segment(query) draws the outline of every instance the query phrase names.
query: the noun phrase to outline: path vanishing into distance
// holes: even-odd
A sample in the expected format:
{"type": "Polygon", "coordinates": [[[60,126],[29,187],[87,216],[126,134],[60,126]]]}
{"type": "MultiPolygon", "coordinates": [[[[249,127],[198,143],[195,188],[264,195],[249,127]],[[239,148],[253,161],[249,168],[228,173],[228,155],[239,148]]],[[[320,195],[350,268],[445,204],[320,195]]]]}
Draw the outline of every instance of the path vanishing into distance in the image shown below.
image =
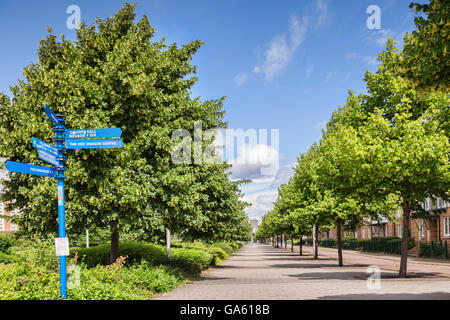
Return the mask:
{"type": "MultiPolygon", "coordinates": [[[[450,263],[409,258],[408,267],[409,278],[403,279],[397,278],[399,257],[344,251],[344,267],[337,267],[337,251],[333,249],[319,248],[319,260],[313,260],[312,248],[304,246],[304,255],[299,257],[298,246],[294,246],[295,252],[291,254],[291,248],[274,248],[269,244],[250,243],[217,266],[204,272],[200,278],[170,292],[159,295],[153,299],[178,300],[289,300],[312,299],[362,299],[366,300],[387,299],[450,299],[450,263]],[[368,267],[373,265],[378,266],[381,271],[381,280],[378,288],[369,288],[367,280],[373,273],[367,273],[368,267]]],[[[369,281],[369,286],[375,283],[369,281]]]]}

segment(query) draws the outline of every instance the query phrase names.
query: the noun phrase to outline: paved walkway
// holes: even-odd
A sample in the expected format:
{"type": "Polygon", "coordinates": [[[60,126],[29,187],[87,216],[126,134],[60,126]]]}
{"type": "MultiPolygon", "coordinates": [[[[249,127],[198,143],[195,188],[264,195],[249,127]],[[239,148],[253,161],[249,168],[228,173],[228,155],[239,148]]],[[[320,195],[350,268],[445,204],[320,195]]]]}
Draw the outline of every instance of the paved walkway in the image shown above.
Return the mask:
{"type": "Polygon", "coordinates": [[[304,256],[300,257],[297,252],[291,254],[289,246],[287,251],[264,244],[248,244],[243,248],[217,267],[206,271],[200,278],[170,292],[159,295],[154,299],[185,300],[288,300],[311,299],[427,299],[450,299],[450,277],[445,277],[450,271],[450,265],[429,265],[424,269],[414,271],[414,263],[408,266],[412,277],[405,279],[397,278],[398,269],[392,267],[396,262],[389,259],[355,254],[344,251],[344,267],[337,267],[336,250],[320,248],[320,260],[313,260],[311,247],[304,247],[304,256]],[[381,269],[381,280],[379,288],[369,288],[367,279],[370,275],[367,271],[369,265],[378,265],[381,269]]]}

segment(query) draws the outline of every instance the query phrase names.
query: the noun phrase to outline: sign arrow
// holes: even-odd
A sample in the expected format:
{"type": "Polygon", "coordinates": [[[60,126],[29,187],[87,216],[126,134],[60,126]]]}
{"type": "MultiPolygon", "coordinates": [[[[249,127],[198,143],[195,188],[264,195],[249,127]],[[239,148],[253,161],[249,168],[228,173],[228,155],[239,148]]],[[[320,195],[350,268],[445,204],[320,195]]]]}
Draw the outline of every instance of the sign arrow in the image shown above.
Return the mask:
{"type": "Polygon", "coordinates": [[[32,137],[32,145],[39,150],[44,151],[51,154],[55,156],[58,156],[58,149],[54,146],[47,143],[34,137],[32,137]]]}
{"type": "Polygon", "coordinates": [[[60,126],[61,124],[58,120],[55,113],[51,110],[49,106],[46,103],[45,108],[45,112],[50,119],[56,126],[60,126]]]}
{"type": "Polygon", "coordinates": [[[89,140],[66,140],[66,148],[69,149],[85,149],[106,148],[121,148],[123,144],[122,140],[120,139],[93,139],[89,140]]]}
{"type": "Polygon", "coordinates": [[[38,156],[40,159],[45,161],[56,166],[59,166],[59,162],[55,156],[51,154],[44,151],[38,149],[38,156]]]}
{"type": "Polygon", "coordinates": [[[7,162],[6,163],[6,167],[8,171],[20,173],[30,174],[42,176],[47,176],[51,177],[56,178],[56,170],[53,168],[35,165],[21,163],[17,162],[9,161],[7,162]]]}
{"type": "Polygon", "coordinates": [[[65,138],[68,139],[76,139],[99,138],[103,138],[120,137],[122,133],[122,132],[121,128],[104,128],[100,129],[90,129],[70,130],[66,130],[65,133],[65,138]]]}

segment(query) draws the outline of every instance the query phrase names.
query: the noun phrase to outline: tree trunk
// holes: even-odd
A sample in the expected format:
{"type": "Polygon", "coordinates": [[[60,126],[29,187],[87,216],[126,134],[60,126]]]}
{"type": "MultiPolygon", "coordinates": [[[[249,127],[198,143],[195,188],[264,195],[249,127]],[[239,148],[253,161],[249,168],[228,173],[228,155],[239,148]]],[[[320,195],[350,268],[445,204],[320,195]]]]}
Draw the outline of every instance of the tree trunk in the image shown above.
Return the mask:
{"type": "Polygon", "coordinates": [[[166,229],[166,247],[167,257],[170,261],[171,255],[171,239],[170,230],[168,229],[166,229]]]}
{"type": "Polygon", "coordinates": [[[117,229],[117,227],[116,226],[112,232],[111,237],[110,260],[111,265],[112,264],[115,263],[117,259],[119,256],[119,233],[117,229]]]}
{"type": "Polygon", "coordinates": [[[314,259],[318,259],[318,241],[319,235],[318,230],[316,230],[315,235],[315,239],[312,240],[315,242],[315,246],[314,259]]]}
{"type": "Polygon", "coordinates": [[[292,236],[290,237],[291,241],[291,252],[294,252],[293,237],[292,236]]]}
{"type": "Polygon", "coordinates": [[[337,238],[338,256],[338,264],[339,266],[343,266],[342,247],[342,223],[341,219],[338,219],[337,222],[337,238]]]}
{"type": "Polygon", "coordinates": [[[303,255],[302,248],[302,237],[300,237],[299,241],[300,239],[299,248],[299,253],[301,257],[303,255]]]}
{"type": "Polygon", "coordinates": [[[406,278],[407,272],[407,267],[408,247],[408,236],[409,226],[410,212],[411,206],[409,202],[405,201],[403,201],[403,223],[402,238],[401,257],[399,275],[400,278],[406,278]]]}

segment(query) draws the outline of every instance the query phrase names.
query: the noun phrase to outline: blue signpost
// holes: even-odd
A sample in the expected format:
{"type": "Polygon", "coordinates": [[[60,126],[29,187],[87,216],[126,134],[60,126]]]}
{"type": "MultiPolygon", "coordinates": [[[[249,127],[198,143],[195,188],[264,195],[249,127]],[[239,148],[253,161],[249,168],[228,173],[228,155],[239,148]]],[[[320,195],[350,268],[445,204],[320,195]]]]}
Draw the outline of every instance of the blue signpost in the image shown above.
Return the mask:
{"type": "Polygon", "coordinates": [[[47,143],[36,138],[32,137],[32,145],[40,151],[44,151],[44,152],[52,154],[54,156],[58,156],[58,149],[55,147],[47,143]]]}
{"type": "Polygon", "coordinates": [[[41,166],[26,164],[17,162],[9,161],[6,163],[6,167],[8,171],[35,175],[46,176],[56,178],[56,170],[53,168],[41,166]]]}
{"type": "MultiPolygon", "coordinates": [[[[56,142],[56,147],[49,144],[36,138],[32,137],[32,145],[37,149],[39,158],[56,166],[52,168],[9,161],[5,164],[8,171],[22,173],[52,177],[57,179],[58,219],[59,224],[58,231],[58,240],[64,241],[55,241],[56,246],[60,243],[68,243],[65,232],[65,198],[64,181],[66,178],[63,173],[67,169],[64,164],[65,159],[64,152],[68,149],[116,148],[121,148],[123,144],[122,139],[89,139],[92,138],[99,138],[120,137],[123,132],[120,128],[91,129],[71,130],[66,130],[64,125],[65,121],[65,115],[56,114],[45,104],[45,112],[54,124],[53,130],[55,133],[54,141],[56,142]],[[76,140],[81,138],[86,140],[76,140]]],[[[57,255],[59,255],[60,264],[60,295],[64,300],[67,296],[66,263],[66,257],[68,254],[68,248],[61,251],[65,253],[58,253],[58,246],[57,249],[57,255]]]]}
{"type": "Polygon", "coordinates": [[[123,144],[122,140],[120,139],[92,139],[88,140],[66,140],[66,148],[69,149],[80,149],[101,148],[121,148],[123,144]]]}
{"type": "Polygon", "coordinates": [[[120,137],[122,133],[122,132],[121,128],[105,128],[101,129],[92,129],[70,130],[66,130],[65,134],[65,138],[68,139],[76,139],[99,138],[105,138],[120,137]]]}

